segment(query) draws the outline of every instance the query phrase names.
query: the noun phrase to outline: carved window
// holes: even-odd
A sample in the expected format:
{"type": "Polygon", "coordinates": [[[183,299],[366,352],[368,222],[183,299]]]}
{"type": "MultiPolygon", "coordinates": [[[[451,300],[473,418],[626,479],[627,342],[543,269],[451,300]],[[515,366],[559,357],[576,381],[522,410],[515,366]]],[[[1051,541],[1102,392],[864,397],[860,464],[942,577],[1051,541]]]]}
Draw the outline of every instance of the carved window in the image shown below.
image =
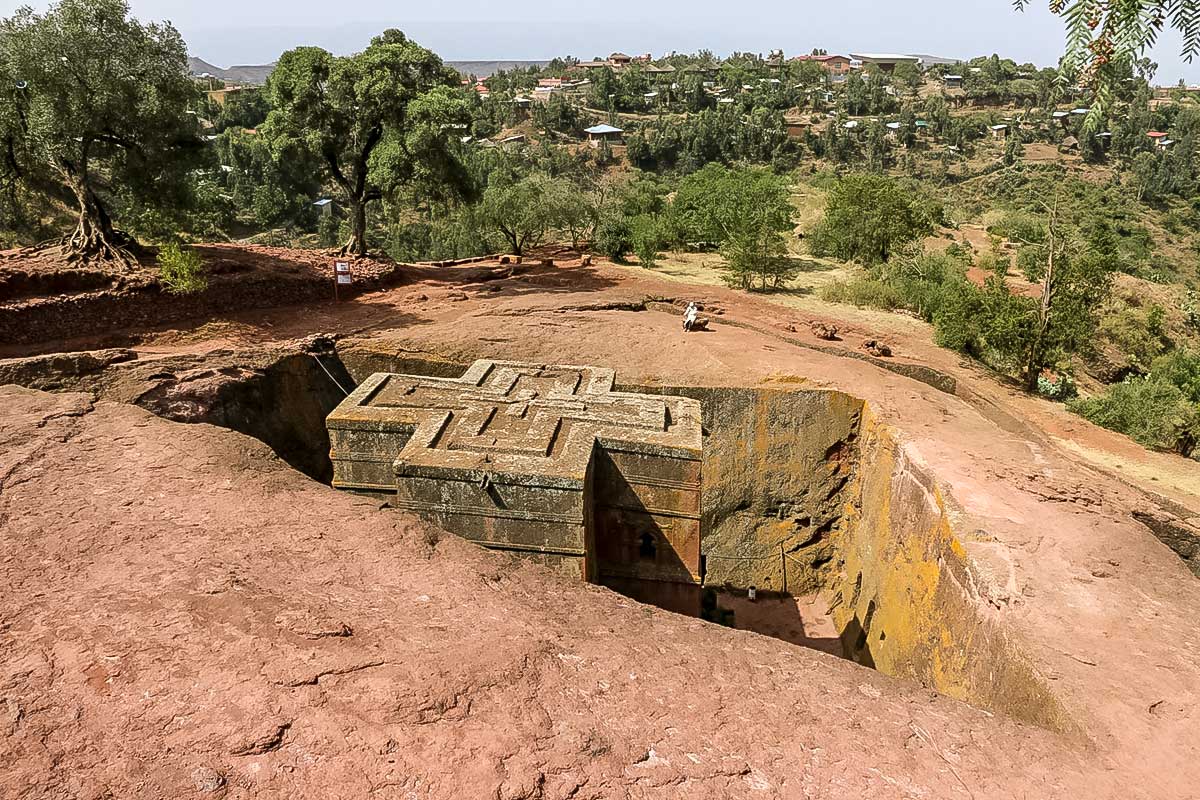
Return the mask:
{"type": "Polygon", "coordinates": [[[639,555],[640,559],[650,561],[656,560],[657,548],[655,538],[651,532],[645,532],[640,536],[639,549],[639,555]]]}

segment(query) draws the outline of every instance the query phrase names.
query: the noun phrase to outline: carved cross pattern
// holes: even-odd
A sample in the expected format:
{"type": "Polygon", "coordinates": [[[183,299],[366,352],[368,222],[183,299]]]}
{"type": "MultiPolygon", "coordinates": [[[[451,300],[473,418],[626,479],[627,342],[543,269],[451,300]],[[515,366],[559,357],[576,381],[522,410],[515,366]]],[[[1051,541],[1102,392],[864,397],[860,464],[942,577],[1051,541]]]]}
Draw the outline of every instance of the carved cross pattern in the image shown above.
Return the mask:
{"type": "Polygon", "coordinates": [[[458,470],[506,471],[580,478],[585,474],[596,439],[636,442],[650,447],[695,449],[691,444],[698,438],[699,420],[682,399],[613,392],[614,371],[591,367],[550,366],[512,362],[478,361],[459,379],[383,374],[374,375],[360,386],[335,414],[365,423],[376,421],[382,426],[416,426],[396,457],[397,475],[405,471],[458,470]]]}

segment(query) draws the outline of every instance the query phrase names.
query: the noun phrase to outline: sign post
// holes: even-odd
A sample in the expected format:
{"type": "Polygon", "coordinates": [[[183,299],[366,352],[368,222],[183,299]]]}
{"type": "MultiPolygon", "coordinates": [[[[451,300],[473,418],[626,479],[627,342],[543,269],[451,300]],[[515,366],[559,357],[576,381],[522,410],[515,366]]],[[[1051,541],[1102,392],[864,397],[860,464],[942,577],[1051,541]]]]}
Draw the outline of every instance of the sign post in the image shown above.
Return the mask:
{"type": "Polygon", "coordinates": [[[352,284],[352,273],[348,262],[335,262],[334,280],[335,298],[335,302],[339,300],[339,289],[340,285],[348,285],[352,284]]]}

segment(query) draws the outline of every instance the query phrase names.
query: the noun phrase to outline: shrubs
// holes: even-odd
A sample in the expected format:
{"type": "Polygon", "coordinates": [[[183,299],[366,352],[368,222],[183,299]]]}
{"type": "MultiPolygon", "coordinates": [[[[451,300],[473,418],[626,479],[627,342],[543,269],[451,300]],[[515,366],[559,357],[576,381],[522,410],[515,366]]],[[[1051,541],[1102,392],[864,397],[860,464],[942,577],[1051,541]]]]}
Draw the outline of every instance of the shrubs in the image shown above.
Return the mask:
{"type": "Polygon", "coordinates": [[[1154,305],[1146,311],[1125,307],[1101,319],[1096,332],[1101,342],[1108,342],[1127,359],[1126,363],[1138,373],[1146,372],[1156,357],[1163,353],[1167,345],[1163,333],[1162,307],[1154,305]]]}
{"type": "Polygon", "coordinates": [[[1197,445],[1200,440],[1200,353],[1180,350],[1155,360],[1148,376],[1132,378],[1111,387],[1101,395],[1071,402],[1068,407],[1096,424],[1126,434],[1144,446],[1193,456],[1200,455],[1197,445]]]}
{"type": "Polygon", "coordinates": [[[1197,439],[1200,435],[1200,413],[1196,403],[1190,402],[1180,389],[1168,381],[1152,376],[1144,378],[1132,378],[1111,387],[1103,394],[1094,397],[1072,401],[1067,405],[1070,409],[1096,424],[1128,435],[1143,446],[1190,455],[1195,449],[1197,439]]]}
{"type": "Polygon", "coordinates": [[[967,285],[965,276],[966,260],[949,253],[907,257],[873,269],[866,276],[845,281],[835,281],[822,288],[821,295],[823,300],[885,310],[908,309],[929,322],[935,322],[946,312],[970,305],[962,295],[975,287],[967,285]]]}
{"type": "Polygon", "coordinates": [[[631,220],[631,236],[632,250],[638,258],[640,265],[646,268],[652,268],[657,264],[658,252],[663,243],[662,226],[658,218],[650,214],[641,214],[631,220]]]}
{"type": "Polygon", "coordinates": [[[204,291],[207,287],[208,281],[199,253],[190,248],[182,248],[178,243],[172,242],[160,248],[157,259],[160,269],[160,280],[165,290],[173,294],[190,294],[204,291]]]}
{"type": "Polygon", "coordinates": [[[896,288],[881,280],[868,277],[863,277],[845,281],[833,281],[821,289],[821,298],[829,302],[841,303],[890,311],[907,306],[905,299],[896,288]]]}
{"type": "Polygon", "coordinates": [[[1075,396],[1077,392],[1077,388],[1072,377],[1066,373],[1057,374],[1044,371],[1037,379],[1037,394],[1053,400],[1065,401],[1075,396]]]}
{"type": "Polygon", "coordinates": [[[617,262],[621,261],[626,253],[632,249],[632,232],[629,220],[618,210],[613,210],[602,213],[594,231],[592,245],[593,249],[610,259],[617,262]]]}

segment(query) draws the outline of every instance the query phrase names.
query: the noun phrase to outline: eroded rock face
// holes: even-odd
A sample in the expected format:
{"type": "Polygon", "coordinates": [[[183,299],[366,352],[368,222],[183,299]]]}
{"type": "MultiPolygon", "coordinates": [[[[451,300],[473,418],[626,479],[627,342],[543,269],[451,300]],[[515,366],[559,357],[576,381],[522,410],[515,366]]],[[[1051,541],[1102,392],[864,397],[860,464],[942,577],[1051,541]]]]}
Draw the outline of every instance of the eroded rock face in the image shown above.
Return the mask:
{"type": "MultiPolygon", "coordinates": [[[[398,761],[430,796],[531,791],[558,797],[568,790],[547,789],[565,751],[541,744],[545,724],[606,755],[574,797],[644,792],[647,764],[659,791],[731,797],[758,786],[786,797],[801,781],[821,793],[893,796],[897,784],[938,797],[962,794],[932,762],[926,779],[890,766],[895,741],[945,752],[976,795],[1091,796],[1130,781],[1158,797],[1184,796],[1194,738],[1190,641],[1175,634],[1152,658],[1179,693],[1162,692],[1109,712],[1130,690],[1126,644],[1137,637],[1125,615],[1175,625],[1192,587],[1175,581],[1175,601],[1154,597],[1148,568],[1171,579],[1169,553],[1152,538],[1136,559],[1112,550],[1144,532],[1102,487],[1076,487],[1078,476],[1029,474],[1027,491],[1042,504],[1026,518],[1049,517],[1111,539],[1100,557],[1081,566],[1062,557],[1035,526],[1017,549],[970,525],[913,446],[896,439],[861,403],[835,391],[670,390],[726,394],[731,472],[754,500],[746,509],[728,484],[723,531],[748,548],[785,524],[822,585],[839,599],[834,611],[846,647],[859,661],[908,680],[907,690],[876,676],[858,687],[868,707],[842,692],[862,675],[775,642],[754,649],[696,622],[680,622],[595,589],[567,585],[526,564],[476,558],[455,539],[394,512],[331,502],[250,440],[205,426],[170,424],[81,396],[5,401],[13,416],[0,421],[0,579],[17,590],[0,601],[0,731],[67,731],[59,741],[93,759],[173,772],[161,792],[286,794],[278,776],[262,783],[261,770],[296,771],[296,758],[320,754],[327,763],[305,774],[323,782],[353,771],[355,791],[380,784],[371,750],[327,746],[367,729],[352,722],[304,721],[286,692],[334,688],[363,694],[344,713],[382,726],[385,750],[418,750],[422,759],[398,761]],[[156,710],[133,738],[161,741],[159,724],[191,759],[184,769],[146,747],[134,757],[73,716],[47,717],[75,668],[99,686],[135,673],[159,679],[173,709],[203,707],[204,737],[187,736],[156,710]],[[932,718],[897,717],[894,703],[926,701],[919,684],[1070,736],[1043,740],[1044,786],[1019,786],[981,759],[964,772],[960,742],[985,755],[1011,723],[980,718],[942,742],[948,705],[930,706],[932,718]],[[464,783],[448,783],[423,770],[481,752],[473,737],[488,725],[502,732],[494,766],[464,783]],[[1076,645],[1070,621],[1101,597],[1115,606],[1104,618],[1105,647],[1076,645]],[[1017,559],[1034,557],[1059,572],[1072,603],[1046,602],[1017,559]],[[747,761],[749,773],[677,767],[712,752],[747,761]],[[860,783],[844,783],[824,769],[832,745],[836,760],[868,765],[860,783]],[[145,653],[115,666],[86,660],[61,642],[89,651],[145,653]],[[517,696],[552,710],[540,724],[524,725],[513,705],[517,696]],[[664,735],[632,750],[610,743],[662,723],[664,735]],[[801,541],[804,520],[833,522],[820,542],[801,541]],[[375,680],[424,699],[414,709],[382,691],[375,680]],[[540,755],[510,783],[515,756],[532,748],[540,755]],[[1091,786],[1095,765],[1131,779],[1091,786]],[[846,726],[881,729],[838,746],[846,726]],[[757,421],[809,426],[792,438],[757,421]],[[581,666],[562,674],[540,647],[581,666]],[[52,653],[48,666],[31,669],[30,647],[52,653]],[[454,612],[425,620],[426,603],[448,603],[454,612]],[[761,752],[804,766],[762,768],[761,752]],[[414,725],[447,737],[433,752],[414,725]],[[638,678],[617,697],[604,694],[632,671],[638,678]],[[314,669],[279,671],[280,659],[297,658],[314,669]],[[605,732],[597,741],[562,721],[571,720],[605,732]],[[396,672],[392,658],[429,669],[428,673],[396,672]],[[215,696],[235,721],[211,718],[215,696]],[[1146,743],[1136,759],[1121,755],[1135,739],[1146,743]],[[685,728],[687,750],[664,749],[685,728]],[[512,666],[495,679],[493,656],[512,666]],[[195,592],[218,604],[196,610],[195,592]],[[43,728],[26,727],[36,706],[43,728]],[[262,695],[254,675],[271,677],[262,695]],[[490,626],[483,641],[470,625],[490,626]],[[371,703],[405,711],[386,715],[371,703]],[[233,664],[233,649],[252,656],[233,664]]],[[[261,398],[313,397],[314,381],[330,382],[308,355],[211,356],[118,364],[79,380],[105,398],[159,400],[189,421],[235,420],[266,441],[291,414],[261,398]]],[[[134,681],[116,696],[65,693],[67,708],[125,729],[159,686],[134,681]]],[[[1187,559],[1186,518],[1141,519],[1187,559]]],[[[1035,756],[1005,742],[1017,773],[1035,756]]],[[[272,445],[305,435],[306,422],[272,445]]],[[[86,761],[69,761],[74,772],[92,774],[86,761]]],[[[308,416],[324,429],[319,402],[308,416]]]]}
{"type": "Polygon", "coordinates": [[[134,351],[122,348],[106,349],[80,352],[58,353],[48,355],[8,359],[0,359],[0,385],[8,383],[49,391],[78,386],[80,382],[101,372],[109,366],[134,360],[138,356],[134,351]]]}
{"type": "Polygon", "coordinates": [[[3,387],[0,423],[0,582],[0,709],[0,796],[17,798],[123,796],[362,797],[381,792],[422,797],[795,797],[960,797],[965,784],[977,796],[1130,796],[1105,755],[1074,750],[1068,742],[897,682],[839,659],[646,607],[603,589],[561,580],[541,568],[477,549],[451,536],[435,537],[419,522],[304,479],[253,439],[209,426],[172,424],[135,407],[3,387]]]}

